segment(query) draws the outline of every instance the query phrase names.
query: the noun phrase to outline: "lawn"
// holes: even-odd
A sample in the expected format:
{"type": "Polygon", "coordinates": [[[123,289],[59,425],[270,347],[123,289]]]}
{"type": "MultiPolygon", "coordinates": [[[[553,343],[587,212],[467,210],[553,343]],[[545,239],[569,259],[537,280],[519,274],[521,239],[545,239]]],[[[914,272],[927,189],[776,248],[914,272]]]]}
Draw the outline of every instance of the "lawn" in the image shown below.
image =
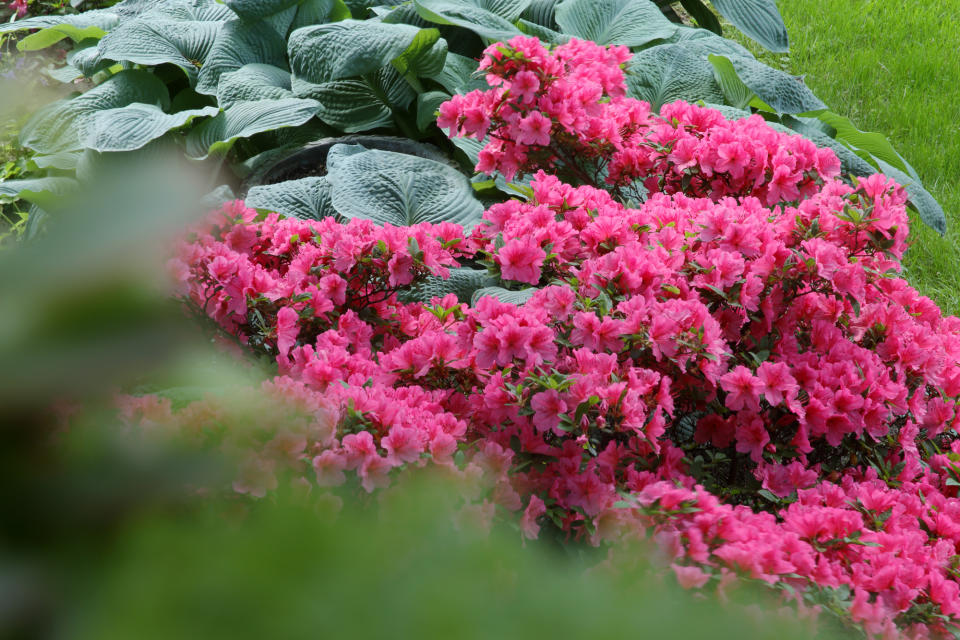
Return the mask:
{"type": "Polygon", "coordinates": [[[934,2],[893,2],[886,0],[780,0],[779,7],[790,35],[791,54],[780,58],[779,65],[798,75],[804,75],[809,86],[836,112],[848,116],[860,129],[883,132],[918,172],[925,185],[945,209],[949,227],[944,239],[915,219],[911,234],[914,242],[904,261],[909,281],[923,293],[937,301],[946,313],[960,314],[960,103],[960,34],[960,0],[938,0],[934,2]]]}

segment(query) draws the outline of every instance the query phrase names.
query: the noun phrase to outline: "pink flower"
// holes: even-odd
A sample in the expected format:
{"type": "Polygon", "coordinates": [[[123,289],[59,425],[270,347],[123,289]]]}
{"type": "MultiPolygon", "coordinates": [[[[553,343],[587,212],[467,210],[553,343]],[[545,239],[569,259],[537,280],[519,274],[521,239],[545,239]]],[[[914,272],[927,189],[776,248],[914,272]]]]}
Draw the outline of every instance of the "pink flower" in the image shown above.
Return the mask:
{"type": "Polygon", "coordinates": [[[796,395],[798,388],[796,381],[790,373],[790,368],[786,363],[766,361],[757,368],[757,378],[762,382],[762,392],[768,403],[774,406],[793,399],[796,395]]]}
{"type": "Polygon", "coordinates": [[[546,513],[546,508],[545,504],[541,498],[535,494],[532,495],[521,519],[521,530],[528,539],[535,539],[539,536],[540,525],[536,522],[539,517],[546,513]]]}
{"type": "Polygon", "coordinates": [[[682,566],[675,563],[671,565],[680,586],[686,589],[698,589],[704,586],[709,580],[711,576],[698,567],[694,566],[682,566]]]}
{"type": "Polygon", "coordinates": [[[499,251],[497,255],[497,261],[500,266],[502,275],[504,279],[536,285],[540,279],[540,269],[547,254],[536,244],[532,238],[515,238],[506,243],[499,251]]]}
{"type": "Polygon", "coordinates": [[[291,348],[295,345],[299,329],[298,325],[299,315],[292,307],[285,306],[281,308],[277,315],[277,347],[280,358],[286,358],[291,348]]]}
{"type": "Polygon", "coordinates": [[[517,126],[518,133],[516,140],[519,144],[532,145],[549,146],[552,121],[539,111],[535,111],[520,120],[517,126]]]}
{"type": "Polygon", "coordinates": [[[752,374],[745,366],[739,365],[732,371],[720,377],[720,385],[727,393],[725,400],[726,407],[735,411],[743,409],[759,410],[759,400],[760,394],[763,389],[763,382],[752,374]]]}
{"type": "Polygon", "coordinates": [[[533,419],[533,423],[539,432],[551,430],[555,431],[562,436],[562,432],[557,429],[561,419],[559,415],[567,411],[567,404],[560,396],[557,390],[553,389],[548,390],[535,394],[531,400],[531,406],[535,411],[533,419]]]}
{"type": "Polygon", "coordinates": [[[736,441],[736,451],[743,453],[749,453],[751,458],[757,463],[761,462],[763,452],[770,439],[765,423],[759,416],[747,414],[740,414],[738,418],[735,437],[736,441]]]}

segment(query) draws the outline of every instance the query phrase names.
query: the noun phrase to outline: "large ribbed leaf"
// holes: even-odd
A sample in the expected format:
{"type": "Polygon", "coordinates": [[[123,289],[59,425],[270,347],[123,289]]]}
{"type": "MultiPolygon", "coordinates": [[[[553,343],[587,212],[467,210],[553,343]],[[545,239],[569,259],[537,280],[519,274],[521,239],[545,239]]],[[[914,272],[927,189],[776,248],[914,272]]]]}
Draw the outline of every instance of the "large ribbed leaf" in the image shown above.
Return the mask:
{"type": "Polygon", "coordinates": [[[741,109],[747,109],[755,96],[754,92],[741,81],[729,59],[722,55],[716,55],[710,54],[708,59],[713,69],[714,76],[723,94],[724,99],[727,104],[741,109]]]}
{"type": "Polygon", "coordinates": [[[752,59],[740,57],[733,57],[729,59],[743,83],[753,91],[765,103],[779,113],[794,114],[826,109],[826,105],[803,83],[802,79],[770,67],[752,59]]]}
{"type": "Polygon", "coordinates": [[[327,176],[321,177],[310,177],[273,184],[252,187],[245,198],[246,205],[253,208],[274,211],[282,215],[307,220],[318,220],[336,213],[332,205],[331,186],[327,176]]]}
{"type": "Polygon", "coordinates": [[[775,52],[787,52],[789,48],[787,31],[776,5],[776,0],[712,0],[713,7],[742,32],[768,49],[775,52]]]}
{"type": "Polygon", "coordinates": [[[208,107],[200,109],[182,111],[174,114],[165,114],[157,105],[138,103],[134,103],[127,106],[100,111],[94,114],[86,129],[87,134],[82,146],[101,152],[130,151],[141,148],[153,140],[161,137],[169,131],[185,126],[194,118],[216,116],[220,110],[216,107],[208,107]]]}
{"type": "Polygon", "coordinates": [[[418,14],[430,22],[446,25],[453,25],[465,28],[488,40],[506,40],[521,33],[513,23],[528,4],[528,0],[513,2],[502,0],[414,0],[414,5],[418,14]]]}
{"type": "Polygon", "coordinates": [[[942,235],[946,233],[947,225],[944,210],[936,200],[923,186],[919,180],[882,160],[877,159],[880,168],[884,174],[900,183],[905,189],[909,198],[909,204],[919,215],[922,221],[942,235]]]}
{"type": "Polygon", "coordinates": [[[92,26],[107,32],[116,25],[121,17],[113,10],[96,10],[78,14],[38,16],[12,22],[0,23],[0,34],[21,30],[36,29],[44,29],[60,25],[69,25],[80,29],[84,29],[92,26]]]}
{"type": "Polygon", "coordinates": [[[539,289],[535,287],[526,288],[518,291],[510,290],[497,286],[490,286],[476,290],[471,297],[471,304],[475,305],[480,298],[488,296],[493,296],[502,302],[515,305],[520,306],[527,302],[539,289]]]}
{"type": "Polygon", "coordinates": [[[159,104],[165,109],[169,104],[169,96],[165,85],[154,74],[139,70],[124,70],[89,91],[74,98],[55,102],[40,109],[22,129],[20,135],[20,144],[44,154],[50,154],[81,149],[87,136],[89,125],[97,112],[126,106],[133,103],[159,104]]]}
{"type": "Polygon", "coordinates": [[[434,298],[441,298],[451,293],[457,296],[459,302],[469,304],[475,291],[484,287],[492,282],[496,282],[496,278],[490,275],[486,269],[482,270],[467,268],[450,269],[449,277],[431,276],[424,281],[411,287],[409,291],[398,294],[403,302],[429,302],[434,298]]]}
{"type": "Polygon", "coordinates": [[[46,48],[68,37],[75,43],[88,39],[96,39],[104,36],[106,31],[95,25],[80,27],[68,24],[63,24],[47,28],[30,35],[17,42],[17,50],[22,51],[33,51],[46,48]]]}
{"type": "Polygon", "coordinates": [[[392,66],[398,70],[401,74],[415,77],[420,76],[429,76],[442,72],[448,52],[447,42],[439,36],[439,31],[432,28],[421,30],[416,36],[413,42],[401,55],[391,61],[392,66]]]}
{"type": "Polygon", "coordinates": [[[474,197],[470,182],[455,169],[445,164],[410,155],[378,150],[367,150],[358,145],[335,145],[327,156],[328,175],[333,183],[333,204],[338,213],[347,218],[361,218],[373,220],[379,224],[406,226],[424,222],[438,223],[446,221],[462,225],[469,232],[481,219],[484,206],[474,197]]]}
{"type": "Polygon", "coordinates": [[[319,84],[303,82],[295,77],[292,85],[295,96],[316,99],[320,104],[316,115],[324,122],[348,133],[359,132],[392,125],[394,109],[406,109],[413,101],[417,94],[392,66],[387,66],[361,79],[343,80],[319,84]]]}
{"type": "Polygon", "coordinates": [[[447,53],[443,68],[437,73],[430,76],[450,92],[464,94],[475,89],[488,89],[489,87],[482,73],[477,73],[478,69],[477,61],[467,57],[452,53],[447,53]]]}
{"type": "Polygon", "coordinates": [[[224,3],[240,17],[244,19],[259,19],[279,13],[298,4],[300,0],[224,0],[224,3]]]}
{"type": "Polygon", "coordinates": [[[710,54],[722,55],[729,57],[741,57],[753,59],[754,57],[746,48],[734,41],[717,35],[705,29],[694,28],[683,26],[678,26],[675,34],[666,40],[665,44],[680,44],[689,50],[705,57],[710,54]]]}
{"type": "Polygon", "coordinates": [[[680,45],[670,44],[656,46],[639,52],[633,56],[628,69],[627,84],[630,96],[649,102],[654,110],[658,110],[663,104],[680,99],[690,102],[702,100],[706,102],[720,102],[724,96],[714,78],[712,67],[699,56],[680,45]]]}
{"type": "Polygon", "coordinates": [[[196,91],[212,96],[216,93],[220,76],[226,72],[238,70],[246,64],[257,63],[268,64],[279,68],[288,69],[286,40],[268,24],[262,21],[251,21],[231,20],[222,26],[199,74],[196,91]]]}
{"type": "Polygon", "coordinates": [[[225,109],[238,102],[266,99],[280,99],[294,97],[291,88],[291,74],[287,71],[271,65],[253,63],[244,66],[237,70],[222,74],[219,81],[217,95],[220,106],[225,109]]]}
{"type": "Polygon", "coordinates": [[[835,130],[835,138],[842,141],[852,147],[867,152],[872,156],[909,174],[916,180],[918,178],[915,171],[900,155],[889,142],[886,137],[879,133],[859,130],[848,118],[829,111],[821,111],[810,114],[831,127],[835,130]]]}
{"type": "Polygon", "coordinates": [[[78,185],[75,179],[63,177],[46,177],[40,178],[0,181],[0,198],[12,199],[19,198],[40,206],[58,197],[76,192],[78,185]]]}
{"type": "Polygon", "coordinates": [[[302,125],[314,116],[319,105],[315,100],[288,98],[280,100],[263,100],[237,103],[225,110],[215,117],[202,123],[191,131],[187,137],[187,153],[194,157],[204,157],[211,153],[226,153],[236,139],[249,137],[255,134],[280,128],[302,125]]]}
{"type": "Polygon", "coordinates": [[[653,2],[646,0],[565,0],[556,7],[555,18],[563,33],[604,45],[616,44],[634,47],[646,44],[654,40],[668,38],[676,32],[677,26],[666,18],[653,2]]]}
{"type": "Polygon", "coordinates": [[[530,22],[552,30],[557,30],[559,27],[555,19],[555,9],[561,0],[531,0],[519,16],[530,22]]]}
{"type": "Polygon", "coordinates": [[[297,77],[308,82],[319,84],[369,74],[402,57],[409,61],[430,49],[440,36],[435,29],[422,30],[409,25],[379,23],[372,21],[343,20],[344,21],[299,29],[291,34],[288,44],[291,69],[297,77]]]}
{"type": "Polygon", "coordinates": [[[299,5],[289,30],[291,33],[297,29],[318,24],[341,21],[351,17],[350,10],[342,0],[304,0],[299,5]]]}
{"type": "Polygon", "coordinates": [[[161,20],[143,17],[122,24],[101,39],[98,49],[99,56],[104,59],[154,66],[166,63],[174,64],[184,70],[192,82],[196,82],[197,75],[214,43],[222,23],[210,21],[187,21],[161,20]]]}

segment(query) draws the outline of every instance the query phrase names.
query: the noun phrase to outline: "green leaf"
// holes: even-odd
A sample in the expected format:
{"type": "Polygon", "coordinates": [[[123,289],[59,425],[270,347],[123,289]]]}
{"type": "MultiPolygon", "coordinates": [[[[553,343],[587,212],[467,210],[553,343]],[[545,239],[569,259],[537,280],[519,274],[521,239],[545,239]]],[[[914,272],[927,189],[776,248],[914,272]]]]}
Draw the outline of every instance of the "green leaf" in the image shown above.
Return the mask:
{"type": "Polygon", "coordinates": [[[294,76],[292,86],[295,96],[313,98],[319,102],[318,117],[326,123],[348,133],[393,126],[393,109],[407,109],[417,94],[392,66],[387,66],[358,80],[343,80],[319,84],[302,82],[294,76]]]}
{"type": "Polygon", "coordinates": [[[308,220],[318,220],[337,213],[332,207],[331,183],[325,175],[321,177],[310,177],[273,184],[251,187],[244,201],[248,207],[273,211],[285,216],[308,220]]]}
{"type": "Polygon", "coordinates": [[[191,131],[187,137],[187,153],[194,157],[201,158],[211,154],[222,154],[229,150],[235,140],[251,136],[255,134],[280,128],[302,125],[314,116],[319,106],[315,100],[288,98],[280,100],[262,100],[236,103],[213,118],[202,123],[191,131]]]}
{"type": "Polygon", "coordinates": [[[519,19],[517,23],[518,28],[525,34],[531,36],[536,37],[543,43],[554,45],[563,44],[569,41],[572,37],[523,19],[519,19]]]}
{"type": "Polygon", "coordinates": [[[248,64],[255,63],[265,64],[284,69],[288,69],[286,40],[269,25],[261,21],[249,21],[231,20],[221,27],[203,66],[200,70],[196,90],[200,93],[211,95],[216,94],[220,76],[225,73],[237,70],[248,64]]]}
{"type": "Polygon", "coordinates": [[[74,171],[80,156],[80,152],[72,151],[70,152],[63,152],[51,155],[40,155],[34,156],[30,159],[30,163],[40,170],[49,169],[57,169],[65,171],[74,171]]]}
{"type": "Polygon", "coordinates": [[[844,142],[853,148],[864,151],[901,171],[911,174],[913,178],[917,179],[915,173],[889,142],[885,136],[879,133],[859,130],[848,118],[829,111],[818,111],[806,115],[812,116],[829,125],[836,131],[835,138],[844,142]]]}
{"type": "Polygon", "coordinates": [[[510,290],[497,286],[490,286],[479,289],[475,291],[471,299],[471,305],[475,306],[478,300],[483,297],[490,296],[495,297],[502,302],[519,306],[525,304],[539,289],[535,287],[526,288],[518,291],[510,290]]]}
{"type": "Polygon", "coordinates": [[[426,131],[431,124],[435,124],[437,118],[436,113],[440,104],[452,98],[450,95],[444,92],[438,91],[433,91],[421,94],[417,98],[417,126],[420,131],[426,131]]]}
{"type": "Polygon", "coordinates": [[[483,73],[478,73],[478,61],[453,53],[448,53],[442,69],[438,73],[428,76],[440,84],[451,94],[459,93],[464,94],[476,89],[484,90],[489,88],[483,73]]]}
{"type": "Polygon", "coordinates": [[[408,226],[423,222],[437,223],[446,221],[461,225],[468,233],[481,219],[484,207],[473,195],[473,191],[466,177],[449,165],[415,156],[379,150],[366,150],[361,145],[339,145],[333,146],[327,157],[328,174],[333,184],[333,206],[343,217],[371,219],[381,225],[408,226]]]}
{"type": "Polygon", "coordinates": [[[439,37],[439,32],[436,28],[423,29],[415,36],[414,40],[406,50],[390,63],[403,75],[428,76],[442,72],[448,51],[446,41],[439,37]]]}
{"type": "MultiPolygon", "coordinates": [[[[320,84],[372,73],[404,55],[410,55],[424,45],[425,41],[420,35],[423,30],[407,25],[378,23],[371,21],[344,20],[339,22],[302,28],[294,31],[289,40],[288,46],[291,69],[296,77],[311,83],[320,84]]],[[[426,30],[438,36],[436,30],[426,30]]]]}
{"type": "Polygon", "coordinates": [[[732,40],[721,37],[705,29],[682,26],[678,26],[675,34],[666,40],[665,44],[680,44],[706,58],[710,53],[730,57],[739,57],[754,59],[753,55],[743,46],[732,40]]]}
{"type": "Polygon", "coordinates": [[[46,204],[61,196],[68,195],[76,192],[78,188],[78,182],[72,178],[60,177],[45,177],[40,178],[9,180],[0,182],[0,197],[19,198],[42,207],[46,204]]]}
{"type": "Polygon", "coordinates": [[[654,110],[658,111],[663,104],[681,99],[691,102],[702,100],[708,102],[717,102],[723,99],[723,95],[715,79],[710,65],[704,62],[702,58],[680,45],[669,44],[655,46],[636,53],[631,60],[626,78],[629,94],[633,97],[649,102],[654,110]]]}
{"type": "Polygon", "coordinates": [[[69,24],[63,24],[47,28],[30,35],[17,42],[17,50],[22,51],[33,51],[46,48],[68,37],[76,43],[86,39],[103,37],[107,32],[95,25],[80,27],[69,24]]]}
{"type": "Polygon", "coordinates": [[[97,112],[126,106],[133,103],[158,104],[165,109],[169,104],[169,97],[166,87],[158,77],[146,71],[138,70],[124,70],[89,91],[74,98],[55,102],[40,109],[24,126],[20,133],[20,144],[43,154],[51,154],[82,149],[92,119],[97,112]]]}
{"type": "Polygon", "coordinates": [[[228,7],[241,18],[249,20],[252,19],[259,19],[279,13],[298,4],[300,0],[223,0],[228,7]]]}
{"type": "Polygon", "coordinates": [[[280,99],[294,97],[291,87],[291,75],[288,71],[271,65],[256,63],[250,63],[237,70],[222,74],[218,84],[217,97],[221,107],[226,108],[238,102],[266,99],[280,99]]]}
{"type": "Polygon", "coordinates": [[[769,50],[775,52],[787,52],[789,48],[788,36],[787,31],[777,7],[775,0],[712,0],[712,4],[719,13],[746,35],[756,41],[769,50]]]}
{"type": "Polygon", "coordinates": [[[555,11],[557,6],[561,0],[531,0],[527,6],[519,16],[528,21],[556,32],[560,28],[555,19],[555,11]]]}
{"type": "Polygon", "coordinates": [[[513,23],[528,4],[528,0],[518,0],[514,2],[507,0],[413,0],[417,13],[428,21],[439,24],[463,27],[488,40],[507,40],[521,33],[513,23]]]}
{"type": "Polygon", "coordinates": [[[795,114],[826,109],[826,105],[803,83],[802,79],[772,68],[755,60],[741,57],[734,57],[729,59],[742,82],[764,102],[779,113],[795,114]]]}
{"type": "Polygon", "coordinates": [[[600,2],[596,0],[565,0],[556,7],[556,20],[563,33],[604,45],[642,46],[654,40],[668,38],[675,33],[677,26],[666,18],[655,4],[647,0],[607,0],[600,2]]]}
{"type": "Polygon", "coordinates": [[[195,118],[215,116],[219,113],[218,107],[209,107],[193,110],[187,110],[168,115],[155,105],[139,103],[134,103],[127,106],[100,111],[94,114],[86,129],[88,134],[82,144],[86,147],[101,152],[130,151],[141,148],[153,140],[161,137],[169,131],[185,126],[195,118]]]}
{"type": "Polygon", "coordinates": [[[894,179],[904,187],[909,197],[909,204],[918,214],[922,221],[941,235],[945,235],[947,228],[946,217],[943,208],[936,200],[923,186],[920,181],[881,159],[877,158],[878,163],[883,173],[889,177],[894,179]]]}
{"type": "Polygon", "coordinates": [[[770,122],[766,124],[777,130],[788,134],[799,133],[819,146],[829,148],[834,151],[841,162],[841,171],[845,174],[851,174],[859,176],[867,176],[876,172],[876,168],[838,140],[831,137],[819,129],[811,126],[802,119],[784,115],[781,120],[784,124],[770,122]]]}
{"type": "Polygon", "coordinates": [[[729,59],[723,55],[711,55],[707,57],[712,66],[715,79],[722,91],[725,103],[739,109],[746,109],[755,96],[754,92],[741,81],[729,59]]]}
{"type": "Polygon", "coordinates": [[[156,66],[166,63],[174,64],[184,70],[191,82],[195,83],[199,72],[216,39],[222,23],[209,21],[190,21],[158,20],[144,17],[123,23],[101,39],[97,52],[101,59],[134,63],[149,66],[156,66]]]}
{"type": "Polygon", "coordinates": [[[297,12],[289,29],[290,33],[300,28],[324,23],[341,21],[351,18],[351,11],[342,0],[304,0],[297,8],[297,12]]]}
{"type": "Polygon", "coordinates": [[[469,304],[475,291],[489,284],[494,278],[485,270],[465,268],[450,269],[450,277],[445,279],[438,276],[430,276],[423,282],[414,286],[402,296],[402,300],[413,302],[428,302],[433,298],[441,298],[451,293],[456,295],[459,302],[469,304]]]}
{"type": "Polygon", "coordinates": [[[479,157],[479,152],[486,146],[486,142],[477,140],[473,138],[461,137],[457,137],[450,140],[458,149],[465,154],[472,167],[478,163],[479,157]]]}

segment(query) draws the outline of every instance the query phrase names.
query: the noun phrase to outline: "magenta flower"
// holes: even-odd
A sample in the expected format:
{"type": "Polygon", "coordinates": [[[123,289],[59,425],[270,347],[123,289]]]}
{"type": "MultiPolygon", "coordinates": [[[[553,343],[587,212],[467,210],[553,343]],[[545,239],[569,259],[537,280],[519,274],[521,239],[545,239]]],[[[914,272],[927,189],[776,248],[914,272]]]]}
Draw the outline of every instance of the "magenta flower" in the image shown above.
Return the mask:
{"type": "Polygon", "coordinates": [[[739,365],[732,371],[724,375],[720,379],[721,386],[727,393],[724,404],[730,409],[734,411],[745,409],[760,410],[759,402],[760,394],[764,387],[764,383],[750,372],[745,366],[739,365]]]}
{"type": "Polygon", "coordinates": [[[540,269],[547,254],[530,237],[512,239],[501,248],[497,255],[497,261],[500,266],[501,272],[504,279],[536,285],[539,281],[541,276],[540,269]]]}

